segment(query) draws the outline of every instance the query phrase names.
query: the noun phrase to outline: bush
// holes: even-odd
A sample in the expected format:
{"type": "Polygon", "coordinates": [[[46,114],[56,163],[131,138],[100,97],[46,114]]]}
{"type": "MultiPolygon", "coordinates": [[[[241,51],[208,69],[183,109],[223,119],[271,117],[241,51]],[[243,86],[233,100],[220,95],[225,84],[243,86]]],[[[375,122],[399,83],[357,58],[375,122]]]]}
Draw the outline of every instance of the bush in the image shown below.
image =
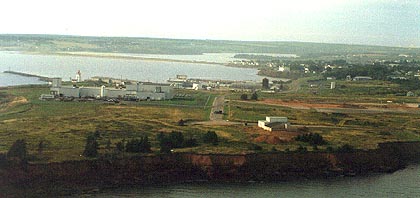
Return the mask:
{"type": "Polygon", "coordinates": [[[125,140],[123,140],[121,141],[116,143],[116,150],[120,152],[126,151],[125,150],[125,140]]]}
{"type": "Polygon", "coordinates": [[[160,152],[163,153],[170,153],[173,147],[173,145],[169,138],[162,138],[160,141],[160,152]]]}
{"type": "Polygon", "coordinates": [[[218,138],[217,134],[213,131],[208,131],[205,135],[204,133],[203,139],[202,137],[204,143],[209,143],[215,145],[217,145],[219,141],[218,138]]]}
{"type": "Polygon", "coordinates": [[[308,134],[303,134],[299,135],[294,139],[297,141],[309,143],[312,147],[313,146],[323,145],[327,143],[320,134],[316,133],[306,133],[308,134]]]}
{"type": "Polygon", "coordinates": [[[248,95],[246,94],[242,94],[240,97],[241,100],[248,100],[248,95]]]}
{"type": "Polygon", "coordinates": [[[7,153],[7,158],[9,159],[16,158],[23,161],[27,159],[27,152],[26,141],[23,139],[18,139],[13,143],[11,147],[7,153]]]}
{"type": "Polygon", "coordinates": [[[139,139],[135,139],[129,140],[125,146],[125,148],[127,152],[138,153],[146,153],[151,152],[151,147],[150,143],[148,139],[148,136],[144,136],[139,139]]]}
{"type": "Polygon", "coordinates": [[[337,152],[341,153],[345,153],[354,152],[355,150],[356,149],[352,146],[348,144],[345,144],[337,148],[337,152]]]}
{"type": "Polygon", "coordinates": [[[263,150],[262,149],[262,147],[256,144],[251,144],[248,146],[248,150],[259,151],[263,150]]]}
{"type": "Polygon", "coordinates": [[[170,135],[166,135],[163,133],[159,133],[156,138],[159,142],[160,146],[160,151],[163,153],[170,153],[173,148],[177,148],[194,147],[198,145],[196,139],[192,137],[186,140],[185,140],[182,132],[178,132],[174,131],[169,134],[170,135]]]}
{"type": "Polygon", "coordinates": [[[326,148],[326,151],[330,153],[334,152],[334,151],[333,147],[329,146],[326,148]]]}
{"type": "Polygon", "coordinates": [[[198,145],[197,142],[197,140],[193,138],[188,138],[190,139],[185,140],[183,144],[183,146],[184,148],[189,147],[194,147],[198,145]]]}
{"type": "Polygon", "coordinates": [[[96,138],[98,137],[95,132],[95,134],[89,134],[87,138],[85,148],[83,154],[86,157],[96,157],[98,155],[98,151],[99,145],[96,138]]]}
{"type": "Polygon", "coordinates": [[[184,140],[184,137],[182,133],[180,132],[179,132],[174,131],[169,134],[169,139],[172,144],[173,148],[182,148],[184,140]]]}
{"type": "Polygon", "coordinates": [[[258,100],[258,96],[256,92],[254,92],[251,96],[251,100],[258,100]]]}
{"type": "Polygon", "coordinates": [[[302,146],[301,144],[297,149],[296,151],[300,153],[306,153],[307,152],[307,148],[302,146]]]}

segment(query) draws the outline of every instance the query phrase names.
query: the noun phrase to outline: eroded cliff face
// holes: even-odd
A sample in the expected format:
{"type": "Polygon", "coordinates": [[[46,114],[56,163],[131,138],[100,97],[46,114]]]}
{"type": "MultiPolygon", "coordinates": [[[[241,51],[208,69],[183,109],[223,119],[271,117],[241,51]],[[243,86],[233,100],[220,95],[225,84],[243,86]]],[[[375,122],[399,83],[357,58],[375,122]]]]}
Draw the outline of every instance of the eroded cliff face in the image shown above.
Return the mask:
{"type": "Polygon", "coordinates": [[[146,156],[117,159],[103,159],[42,164],[23,164],[4,167],[0,169],[0,184],[10,184],[14,185],[36,183],[69,183],[81,186],[89,185],[110,186],[137,184],[145,184],[179,182],[199,180],[220,181],[235,181],[264,180],[272,181],[299,178],[325,177],[344,174],[360,174],[374,172],[391,172],[402,168],[409,162],[420,158],[420,143],[415,141],[410,143],[395,143],[381,144],[377,150],[359,151],[348,153],[331,153],[319,152],[297,153],[278,153],[235,155],[224,155],[220,154],[206,155],[182,153],[158,156],[146,156]]]}

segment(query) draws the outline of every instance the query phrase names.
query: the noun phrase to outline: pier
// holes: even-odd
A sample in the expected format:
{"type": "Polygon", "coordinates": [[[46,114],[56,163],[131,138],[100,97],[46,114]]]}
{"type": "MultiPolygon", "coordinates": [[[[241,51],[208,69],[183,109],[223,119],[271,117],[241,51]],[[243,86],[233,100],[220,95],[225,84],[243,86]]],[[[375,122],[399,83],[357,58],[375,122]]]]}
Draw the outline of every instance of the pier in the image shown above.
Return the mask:
{"type": "Polygon", "coordinates": [[[51,82],[52,80],[51,78],[37,75],[20,72],[12,71],[8,70],[10,71],[4,71],[4,73],[7,73],[21,76],[30,77],[35,77],[39,79],[40,81],[51,82]]]}

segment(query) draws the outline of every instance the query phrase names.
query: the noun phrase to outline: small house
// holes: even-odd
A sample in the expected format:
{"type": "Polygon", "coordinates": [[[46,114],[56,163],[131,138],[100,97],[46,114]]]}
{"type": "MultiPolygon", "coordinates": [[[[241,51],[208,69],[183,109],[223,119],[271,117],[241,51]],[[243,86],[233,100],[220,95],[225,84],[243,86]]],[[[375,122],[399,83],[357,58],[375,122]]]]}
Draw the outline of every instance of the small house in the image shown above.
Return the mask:
{"type": "Polygon", "coordinates": [[[372,80],[372,78],[368,76],[357,76],[353,78],[353,81],[367,81],[372,80]]]}
{"type": "Polygon", "coordinates": [[[275,131],[287,129],[289,124],[288,121],[287,117],[268,117],[267,115],[266,120],[259,120],[258,122],[258,126],[268,131],[275,131]]]}

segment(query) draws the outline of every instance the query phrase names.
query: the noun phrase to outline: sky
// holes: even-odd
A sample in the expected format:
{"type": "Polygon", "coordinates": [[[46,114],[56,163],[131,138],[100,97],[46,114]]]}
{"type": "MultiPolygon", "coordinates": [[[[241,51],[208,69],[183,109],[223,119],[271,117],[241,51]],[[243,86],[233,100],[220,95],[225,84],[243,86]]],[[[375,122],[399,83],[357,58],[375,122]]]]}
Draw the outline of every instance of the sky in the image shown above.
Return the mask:
{"type": "Polygon", "coordinates": [[[0,34],[50,34],[96,36],[115,36],[198,39],[263,41],[290,41],[359,44],[412,47],[420,47],[420,0],[144,0],[9,0],[5,0],[0,3],[0,34]]]}

